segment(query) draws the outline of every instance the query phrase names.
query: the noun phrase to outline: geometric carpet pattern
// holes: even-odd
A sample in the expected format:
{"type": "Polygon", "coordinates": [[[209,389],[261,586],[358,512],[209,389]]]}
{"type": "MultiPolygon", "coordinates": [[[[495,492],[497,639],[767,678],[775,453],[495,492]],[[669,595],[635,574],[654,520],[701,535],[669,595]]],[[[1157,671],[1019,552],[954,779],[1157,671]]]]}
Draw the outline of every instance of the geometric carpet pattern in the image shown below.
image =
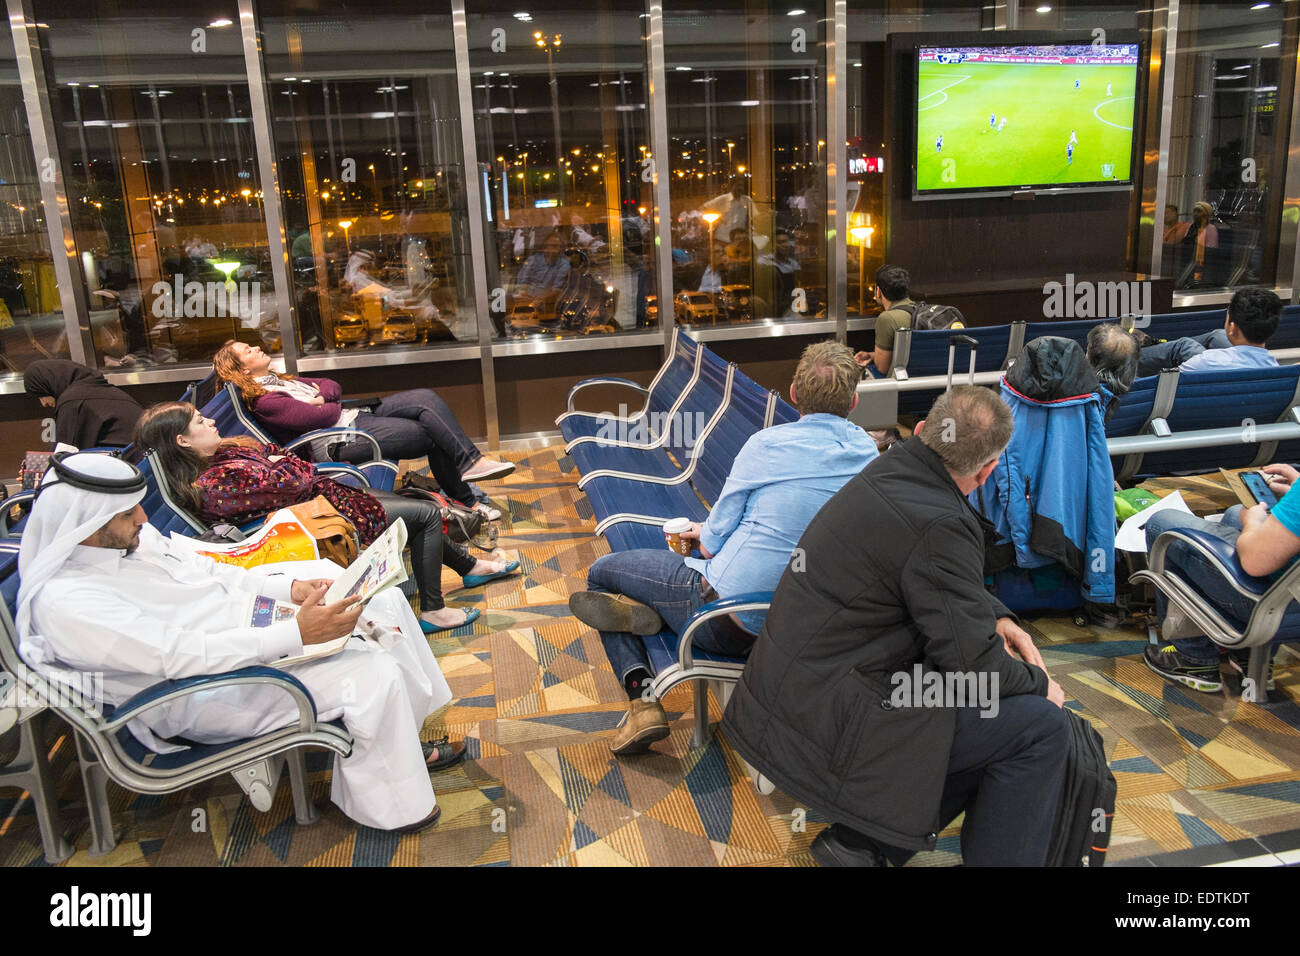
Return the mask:
{"type": "MultiPolygon", "coordinates": [[[[70,739],[58,720],[50,721],[48,738],[66,834],[78,851],[65,866],[609,866],[813,865],[807,846],[827,821],[780,793],[759,794],[740,759],[716,731],[706,747],[692,748],[692,688],[679,686],[665,698],[673,733],[644,756],[617,760],[607,749],[627,699],[605,660],[598,636],[568,615],[568,594],[585,588],[585,571],[608,547],[592,534],[593,518],[572,464],[558,445],[510,456],[518,470],[486,488],[504,513],[498,545],[521,562],[521,574],[467,591],[450,572],[443,581],[448,605],[482,610],[473,625],[429,638],[454,694],[453,703],[428,719],[423,736],[466,740],[469,759],[433,777],[443,817],[432,831],[399,836],[355,825],[328,801],[330,758],[314,751],[306,757],[311,791],[322,818],[310,827],[296,825],[286,780],[268,812],[255,811],[229,776],[171,795],[141,796],[108,784],[119,847],[108,858],[90,858],[85,806],[70,739]]],[[[1286,648],[1276,662],[1277,691],[1266,705],[1242,703],[1234,680],[1221,695],[1198,694],[1160,680],[1140,663],[1146,634],[1131,629],[1106,632],[1076,627],[1067,619],[1043,618],[1029,624],[1050,670],[1066,691],[1067,703],[1099,729],[1119,789],[1108,863],[1136,861],[1166,853],[1229,844],[1300,828],[1300,661],[1286,648]]],[[[13,789],[0,789],[0,865],[44,866],[30,800],[13,789]]],[[[961,861],[958,820],[940,836],[936,850],[917,855],[909,865],[951,865],[961,861]]],[[[0,739],[0,762],[5,761],[12,734],[0,739]]],[[[718,701],[710,699],[711,720],[721,719],[718,701]]]]}

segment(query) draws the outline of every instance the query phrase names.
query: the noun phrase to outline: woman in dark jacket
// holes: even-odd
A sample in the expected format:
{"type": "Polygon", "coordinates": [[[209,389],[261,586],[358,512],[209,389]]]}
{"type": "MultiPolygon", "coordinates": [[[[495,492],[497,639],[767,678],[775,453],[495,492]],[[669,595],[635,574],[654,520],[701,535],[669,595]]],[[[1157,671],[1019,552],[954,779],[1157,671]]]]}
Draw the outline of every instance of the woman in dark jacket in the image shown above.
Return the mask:
{"type": "Polygon", "coordinates": [[[26,393],[39,397],[42,405],[55,408],[55,436],[57,441],[80,449],[98,447],[123,447],[130,444],[136,424],[142,413],[142,406],[124,391],[109,384],[98,372],[70,360],[52,359],[32,362],[23,373],[26,393]]]}
{"type": "Polygon", "coordinates": [[[443,538],[441,513],[434,503],[380,491],[360,491],[317,474],[311,465],[274,445],[264,446],[249,438],[223,439],[213,423],[187,402],[157,404],[144,412],[139,425],[137,444],[156,453],[159,465],[181,502],[206,521],[241,524],[267,513],[323,496],[356,526],[363,547],[372,542],[390,522],[402,517],[408,528],[413,571],[420,595],[420,623],[427,634],[468,624],[480,615],[478,609],[446,609],[441,591],[441,574],[444,563],[460,574],[465,585],[472,588],[515,571],[519,562],[475,560],[464,548],[443,538]]]}

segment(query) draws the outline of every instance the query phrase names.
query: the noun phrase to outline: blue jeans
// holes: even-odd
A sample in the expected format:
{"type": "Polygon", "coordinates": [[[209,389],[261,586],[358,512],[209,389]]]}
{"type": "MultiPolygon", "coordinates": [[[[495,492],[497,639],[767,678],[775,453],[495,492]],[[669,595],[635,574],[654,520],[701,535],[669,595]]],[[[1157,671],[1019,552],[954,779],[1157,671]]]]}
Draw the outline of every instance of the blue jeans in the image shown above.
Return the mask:
{"type": "MultiPolygon", "coordinates": [[[[427,457],[431,473],[446,495],[472,508],[476,500],[474,493],[461,476],[483,455],[464,433],[451,410],[442,399],[429,389],[415,389],[396,393],[382,399],[379,405],[358,415],[354,426],[371,434],[378,441],[383,457],[397,460],[427,457]]],[[[374,451],[368,443],[353,441],[343,446],[341,457],[346,461],[358,462],[368,460],[374,451]]]]}
{"type": "MultiPolygon", "coordinates": [[[[603,556],[592,564],[587,575],[588,590],[624,595],[655,608],[671,631],[680,634],[689,618],[705,603],[701,593],[703,578],[699,572],[687,566],[681,556],[666,549],[637,549],[603,556]]],[[[653,673],[642,638],[629,633],[599,631],[605,652],[615,676],[622,682],[632,671],[640,668],[653,673]]],[[[743,641],[711,620],[696,630],[693,637],[694,646],[713,653],[731,656],[745,656],[752,646],[753,640],[743,641]]]]}
{"type": "Polygon", "coordinates": [[[1223,329],[1218,329],[1197,337],[1184,337],[1142,348],[1139,354],[1138,375],[1143,376],[1155,374],[1165,368],[1176,368],[1189,359],[1208,349],[1229,348],[1232,344],[1223,329]]]}
{"type": "MultiPolygon", "coordinates": [[[[1042,867],[1045,863],[1063,783],[1070,731],[1064,711],[1045,698],[1029,694],[1001,698],[996,717],[981,717],[977,707],[956,707],[956,725],[940,807],[941,830],[964,811],[966,815],[961,828],[962,862],[968,866],[1011,866],[1042,867]]],[[[881,845],[889,860],[900,867],[913,855],[913,851],[881,845]]],[[[862,846],[860,835],[850,841],[862,846]]]]}
{"type": "MultiPolygon", "coordinates": [[[[1208,561],[1184,543],[1173,543],[1166,553],[1166,565],[1178,568],[1195,587],[1220,611],[1243,622],[1248,619],[1255,603],[1241,596],[1208,561]]],[[[1240,505],[1229,508],[1220,524],[1178,511],[1163,511],[1151,517],[1145,527],[1148,550],[1162,532],[1177,528],[1194,528],[1206,531],[1233,545],[1240,534],[1242,509],[1240,505]]],[[[1207,666],[1218,664],[1220,648],[1205,635],[1171,640],[1180,653],[1195,663],[1207,666]]],[[[1167,599],[1157,590],[1157,612],[1162,621],[1166,614],[1167,599]]]]}

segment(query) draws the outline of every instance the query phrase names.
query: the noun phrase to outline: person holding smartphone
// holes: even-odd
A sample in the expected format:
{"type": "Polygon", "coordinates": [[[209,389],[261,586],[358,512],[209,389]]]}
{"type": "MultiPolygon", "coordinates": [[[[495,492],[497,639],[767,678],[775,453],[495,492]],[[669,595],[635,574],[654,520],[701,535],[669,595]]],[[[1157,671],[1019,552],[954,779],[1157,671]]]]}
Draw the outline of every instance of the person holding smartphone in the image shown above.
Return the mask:
{"type": "MultiPolygon", "coordinates": [[[[1300,494],[1291,494],[1300,472],[1289,464],[1271,464],[1259,470],[1278,499],[1276,505],[1257,504],[1248,509],[1238,505],[1229,509],[1218,523],[1178,511],[1163,511],[1151,517],[1146,526],[1148,550],[1163,532],[1184,527],[1204,530],[1235,546],[1237,556],[1246,573],[1263,578],[1284,570],[1300,553],[1300,494]]],[[[1146,646],[1143,659],[1148,668],[1168,680],[1208,694],[1223,688],[1220,670],[1220,647],[1204,635],[1199,635],[1146,646]]],[[[1166,553],[1166,563],[1179,569],[1219,610],[1243,622],[1249,618],[1255,603],[1232,587],[1215,567],[1188,545],[1176,541],[1166,553]]],[[[1231,649],[1226,652],[1229,666],[1245,676],[1250,649],[1231,649]]],[[[1157,610],[1162,622],[1166,614],[1166,600],[1157,594],[1157,610]]],[[[1266,689],[1273,690],[1272,668],[1270,664],[1266,689]]]]}

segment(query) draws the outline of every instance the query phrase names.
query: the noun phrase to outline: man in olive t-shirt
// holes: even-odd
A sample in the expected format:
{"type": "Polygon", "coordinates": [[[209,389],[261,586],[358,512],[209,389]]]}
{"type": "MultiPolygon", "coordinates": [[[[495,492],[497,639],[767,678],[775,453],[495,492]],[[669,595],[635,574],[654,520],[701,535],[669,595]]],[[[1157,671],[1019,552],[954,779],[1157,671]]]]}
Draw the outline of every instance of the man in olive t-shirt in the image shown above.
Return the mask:
{"type": "Polygon", "coordinates": [[[912,311],[903,307],[916,305],[908,296],[910,279],[908,271],[900,266],[884,265],[875,274],[875,299],[884,310],[876,319],[874,352],[858,351],[854,358],[860,366],[866,368],[871,377],[882,377],[891,370],[895,334],[899,329],[910,328],[912,321],[912,311]]]}

